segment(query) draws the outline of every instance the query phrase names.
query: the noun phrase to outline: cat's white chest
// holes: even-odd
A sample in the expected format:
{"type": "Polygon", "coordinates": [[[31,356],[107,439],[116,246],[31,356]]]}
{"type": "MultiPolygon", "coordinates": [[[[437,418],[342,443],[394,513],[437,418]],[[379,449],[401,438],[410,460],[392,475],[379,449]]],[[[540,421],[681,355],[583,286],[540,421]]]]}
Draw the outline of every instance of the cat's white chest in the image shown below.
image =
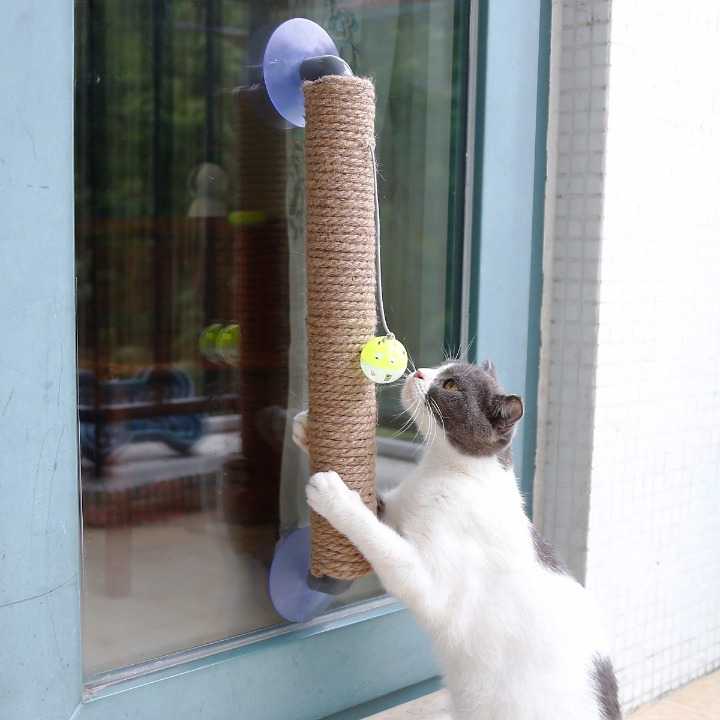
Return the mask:
{"type": "Polygon", "coordinates": [[[534,561],[528,526],[513,476],[494,462],[475,462],[471,467],[439,472],[420,466],[417,476],[407,479],[388,499],[386,509],[387,521],[416,548],[435,580],[434,590],[443,601],[435,605],[448,608],[444,620],[448,624],[466,622],[459,613],[472,611],[491,594],[500,592],[509,569],[529,567],[534,561]]]}
{"type": "Polygon", "coordinates": [[[468,467],[439,472],[432,467],[426,468],[421,465],[416,475],[402,483],[386,500],[386,521],[414,544],[426,556],[438,555],[449,560],[458,555],[476,561],[490,560],[496,551],[513,549],[520,552],[522,560],[528,560],[528,525],[512,473],[505,471],[494,459],[482,462],[468,463],[468,467]]]}

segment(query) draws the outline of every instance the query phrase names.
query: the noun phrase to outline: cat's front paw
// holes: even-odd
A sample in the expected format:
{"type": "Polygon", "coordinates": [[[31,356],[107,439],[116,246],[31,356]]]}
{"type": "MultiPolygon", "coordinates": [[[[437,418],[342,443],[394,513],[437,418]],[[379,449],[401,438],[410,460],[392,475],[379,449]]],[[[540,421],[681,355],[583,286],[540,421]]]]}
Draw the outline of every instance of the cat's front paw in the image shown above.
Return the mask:
{"type": "Polygon", "coordinates": [[[347,487],[336,472],[319,472],[312,475],[306,487],[306,495],[309,506],[316,512],[324,517],[333,525],[339,529],[345,522],[358,505],[362,506],[362,501],[359,495],[347,487]]]}
{"type": "Polygon", "coordinates": [[[303,411],[294,416],[293,420],[292,433],[293,440],[298,447],[308,453],[308,440],[307,436],[308,416],[308,411],[303,411]]]}

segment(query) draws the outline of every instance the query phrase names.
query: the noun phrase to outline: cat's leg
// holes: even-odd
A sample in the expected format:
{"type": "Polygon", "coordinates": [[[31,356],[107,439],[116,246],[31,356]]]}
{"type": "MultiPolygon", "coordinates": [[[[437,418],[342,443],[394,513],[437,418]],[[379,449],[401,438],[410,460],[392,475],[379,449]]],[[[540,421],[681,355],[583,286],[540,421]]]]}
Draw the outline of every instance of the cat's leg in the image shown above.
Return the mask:
{"type": "Polygon", "coordinates": [[[385,524],[397,530],[399,517],[402,509],[399,497],[399,486],[395,486],[380,495],[376,490],[378,505],[378,518],[385,524]]]}
{"type": "MultiPolygon", "coordinates": [[[[308,425],[308,411],[303,411],[294,416],[292,430],[292,437],[295,444],[307,453],[308,451],[308,433],[307,429],[308,425]]],[[[385,511],[386,501],[386,497],[377,493],[378,513],[378,517],[387,522],[387,517],[385,511]]],[[[388,522],[391,526],[392,523],[388,522]]]]}
{"type": "Polygon", "coordinates": [[[349,489],[335,472],[319,472],[311,477],[306,489],[309,506],[325,518],[354,544],[371,564],[386,590],[420,614],[430,619],[445,603],[439,602],[437,588],[433,586],[432,579],[416,548],[392,528],[379,521],[364,503],[358,493],[349,489]]]}

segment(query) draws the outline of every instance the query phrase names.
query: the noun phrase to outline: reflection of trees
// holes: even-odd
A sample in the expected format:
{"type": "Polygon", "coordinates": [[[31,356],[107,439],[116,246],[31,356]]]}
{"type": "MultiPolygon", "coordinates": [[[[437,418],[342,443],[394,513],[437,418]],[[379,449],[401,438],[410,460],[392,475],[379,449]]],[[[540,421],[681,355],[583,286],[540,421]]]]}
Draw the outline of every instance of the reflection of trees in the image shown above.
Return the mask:
{"type": "MultiPolygon", "coordinates": [[[[234,291],[230,248],[223,238],[231,236],[219,218],[212,224],[189,220],[188,175],[203,162],[216,163],[235,179],[231,89],[244,82],[251,36],[249,30],[296,14],[314,17],[333,33],[340,49],[359,73],[371,73],[387,98],[377,110],[386,303],[392,326],[419,362],[438,361],[443,344],[457,343],[459,267],[448,259],[458,260],[462,226],[463,82],[466,3],[391,2],[386,5],[348,3],[335,1],[278,3],[229,2],[221,0],[127,0],[80,0],[77,5],[76,177],[79,345],[81,361],[137,365],[155,363],[197,364],[196,339],[205,323],[214,320],[232,321],[232,306],[225,299],[234,291]]],[[[295,184],[299,193],[289,199],[290,225],[302,222],[302,184],[295,184]]],[[[236,188],[229,187],[227,197],[236,197],[236,188]]]]}
{"type": "Polygon", "coordinates": [[[204,161],[229,162],[232,136],[230,89],[241,80],[239,71],[246,48],[247,3],[225,3],[220,0],[157,2],[134,0],[123,3],[98,0],[77,3],[76,190],[80,362],[134,366],[152,363],[188,363],[195,358],[197,334],[207,312],[213,315],[221,311],[213,297],[225,291],[231,267],[224,267],[224,277],[216,277],[217,266],[208,269],[205,257],[215,257],[220,225],[187,220],[190,199],[186,182],[191,170],[204,161]]]}

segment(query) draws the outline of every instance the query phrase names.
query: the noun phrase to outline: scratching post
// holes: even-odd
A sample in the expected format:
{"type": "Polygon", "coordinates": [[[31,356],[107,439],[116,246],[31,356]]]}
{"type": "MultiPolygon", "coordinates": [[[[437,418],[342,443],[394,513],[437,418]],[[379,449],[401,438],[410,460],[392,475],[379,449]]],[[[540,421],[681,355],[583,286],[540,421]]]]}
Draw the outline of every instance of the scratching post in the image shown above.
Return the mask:
{"type": "MultiPolygon", "coordinates": [[[[370,152],[374,142],[375,96],[371,81],[357,77],[332,75],[304,84],[305,112],[307,306],[309,400],[309,447],[311,472],[335,470],[351,489],[358,491],[369,508],[376,513],[375,482],[375,445],[376,411],[375,387],[361,372],[359,358],[362,346],[376,334],[376,297],[374,191],[374,168],[370,152]]],[[[355,579],[368,573],[371,567],[351,543],[319,515],[311,513],[312,540],[311,573],[317,577],[327,576],[339,579],[355,579]]]]}

